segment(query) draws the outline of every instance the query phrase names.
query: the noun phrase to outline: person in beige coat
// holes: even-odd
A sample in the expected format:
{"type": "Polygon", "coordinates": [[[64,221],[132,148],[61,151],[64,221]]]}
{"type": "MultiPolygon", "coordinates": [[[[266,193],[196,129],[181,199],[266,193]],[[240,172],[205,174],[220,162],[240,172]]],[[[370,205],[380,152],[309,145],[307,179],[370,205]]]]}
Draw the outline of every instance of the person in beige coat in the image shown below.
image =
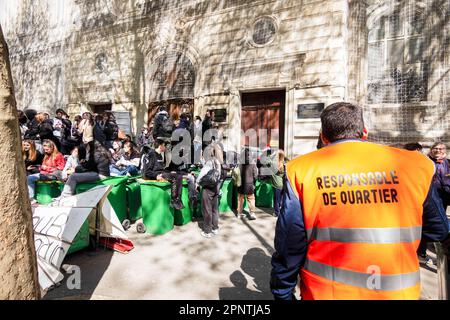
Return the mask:
{"type": "Polygon", "coordinates": [[[86,144],[94,140],[93,127],[94,129],[94,120],[92,115],[88,112],[87,112],[83,114],[83,119],[80,124],[78,130],[79,132],[82,136],[82,141],[85,145],[86,144]]]}

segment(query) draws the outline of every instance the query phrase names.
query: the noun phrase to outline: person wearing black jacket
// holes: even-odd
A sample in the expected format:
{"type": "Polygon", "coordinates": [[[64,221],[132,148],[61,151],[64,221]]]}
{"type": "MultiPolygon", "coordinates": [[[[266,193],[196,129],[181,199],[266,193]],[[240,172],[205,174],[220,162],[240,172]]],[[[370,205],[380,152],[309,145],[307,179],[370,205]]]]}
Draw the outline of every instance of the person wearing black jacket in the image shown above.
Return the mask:
{"type": "Polygon", "coordinates": [[[60,141],[61,145],[61,153],[65,155],[69,155],[74,145],[71,140],[71,130],[72,124],[67,113],[61,109],[57,109],[55,118],[53,122],[54,132],[54,136],[57,132],[57,137],[60,141]]]}
{"type": "Polygon", "coordinates": [[[161,181],[168,180],[171,184],[171,199],[170,206],[175,209],[180,210],[184,208],[184,205],[182,204],[181,197],[183,174],[175,172],[174,171],[170,172],[165,171],[165,161],[163,155],[166,149],[165,142],[160,139],[156,139],[155,144],[155,149],[150,149],[148,153],[143,157],[143,178],[146,180],[156,180],[161,181]]]}
{"type": "Polygon", "coordinates": [[[36,118],[38,124],[37,125],[37,135],[35,135],[35,138],[39,139],[41,142],[45,140],[50,140],[54,142],[59,152],[61,149],[61,144],[59,140],[55,137],[53,133],[54,130],[51,119],[47,119],[46,115],[43,113],[38,113],[35,118],[36,118]]]}
{"type": "Polygon", "coordinates": [[[86,158],[80,160],[80,165],[75,169],[75,173],[74,173],[68,177],[60,198],[56,198],[57,202],[61,198],[70,196],[75,194],[76,187],[79,183],[96,181],[110,176],[109,165],[111,156],[107,150],[97,141],[91,141],[86,146],[86,158]]]}
{"type": "Polygon", "coordinates": [[[105,145],[108,149],[111,148],[114,140],[118,139],[118,136],[119,128],[117,124],[113,114],[109,112],[106,112],[103,116],[105,123],[103,131],[105,135],[105,145]]]}

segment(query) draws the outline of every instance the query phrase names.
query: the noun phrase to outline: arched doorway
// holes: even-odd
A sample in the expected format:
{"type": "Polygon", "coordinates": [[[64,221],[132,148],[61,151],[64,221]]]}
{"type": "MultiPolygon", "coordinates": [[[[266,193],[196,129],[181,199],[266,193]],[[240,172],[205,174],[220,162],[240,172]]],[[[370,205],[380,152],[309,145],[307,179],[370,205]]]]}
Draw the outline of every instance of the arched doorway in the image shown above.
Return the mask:
{"type": "Polygon", "coordinates": [[[163,55],[155,61],[151,81],[152,85],[151,90],[151,97],[149,105],[148,124],[150,125],[160,106],[166,106],[170,115],[185,113],[189,113],[193,116],[194,98],[194,91],[196,76],[194,65],[188,57],[183,52],[171,52],[163,55]]]}

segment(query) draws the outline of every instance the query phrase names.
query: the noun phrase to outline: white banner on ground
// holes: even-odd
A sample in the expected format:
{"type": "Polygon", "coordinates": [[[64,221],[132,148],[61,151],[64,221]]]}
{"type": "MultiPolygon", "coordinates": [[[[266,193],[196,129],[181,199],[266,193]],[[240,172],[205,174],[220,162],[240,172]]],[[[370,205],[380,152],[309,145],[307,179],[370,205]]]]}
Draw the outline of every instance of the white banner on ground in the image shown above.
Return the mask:
{"type": "MultiPolygon", "coordinates": [[[[59,270],[64,259],[75,237],[85,221],[97,206],[101,202],[100,223],[100,228],[99,232],[102,237],[110,237],[127,239],[125,232],[118,218],[107,197],[112,187],[110,186],[98,186],[83,193],[70,197],[64,199],[60,202],[58,207],[46,206],[33,207],[33,222],[35,245],[38,263],[38,277],[41,288],[45,290],[61,281],[64,277],[59,270]]],[[[95,229],[95,218],[90,224],[91,230],[95,229]]]]}

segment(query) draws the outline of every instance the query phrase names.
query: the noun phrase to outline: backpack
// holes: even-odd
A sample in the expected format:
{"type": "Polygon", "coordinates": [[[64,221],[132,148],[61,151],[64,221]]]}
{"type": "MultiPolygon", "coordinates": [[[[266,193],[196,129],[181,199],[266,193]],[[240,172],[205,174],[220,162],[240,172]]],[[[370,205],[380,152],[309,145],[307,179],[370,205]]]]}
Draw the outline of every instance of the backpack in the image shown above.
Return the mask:
{"type": "Polygon", "coordinates": [[[172,135],[173,129],[173,124],[169,117],[165,116],[161,124],[161,129],[163,133],[169,136],[170,135],[172,135]]]}
{"type": "Polygon", "coordinates": [[[241,174],[239,166],[237,166],[232,170],[231,175],[233,182],[236,187],[241,187],[242,183],[241,176],[241,174]]]}
{"type": "Polygon", "coordinates": [[[216,166],[217,165],[213,164],[213,168],[209,170],[207,174],[203,176],[199,182],[199,185],[205,188],[212,189],[216,187],[220,183],[221,177],[221,171],[215,168],[216,166]]]}

